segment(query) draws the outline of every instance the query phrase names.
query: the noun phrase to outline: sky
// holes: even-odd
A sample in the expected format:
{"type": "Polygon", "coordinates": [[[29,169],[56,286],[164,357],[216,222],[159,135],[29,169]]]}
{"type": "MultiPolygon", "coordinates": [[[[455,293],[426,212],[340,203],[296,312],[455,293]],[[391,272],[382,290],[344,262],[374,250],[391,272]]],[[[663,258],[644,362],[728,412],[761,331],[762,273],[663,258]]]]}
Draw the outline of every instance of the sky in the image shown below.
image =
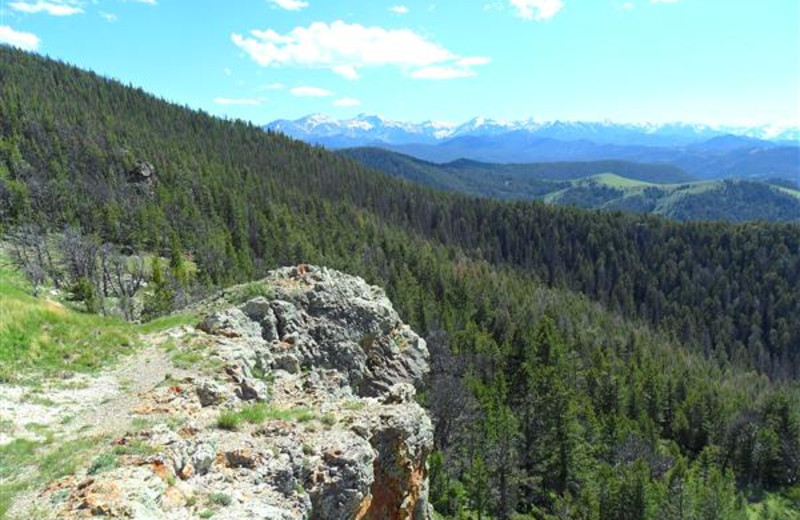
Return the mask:
{"type": "Polygon", "coordinates": [[[258,124],[320,112],[343,119],[364,112],[407,121],[464,121],[476,116],[504,119],[567,120],[665,123],[677,121],[708,124],[800,126],[800,0],[157,0],[0,0],[0,41],[56,58],[145,89],[166,99],[221,116],[246,119],[258,124]]]}

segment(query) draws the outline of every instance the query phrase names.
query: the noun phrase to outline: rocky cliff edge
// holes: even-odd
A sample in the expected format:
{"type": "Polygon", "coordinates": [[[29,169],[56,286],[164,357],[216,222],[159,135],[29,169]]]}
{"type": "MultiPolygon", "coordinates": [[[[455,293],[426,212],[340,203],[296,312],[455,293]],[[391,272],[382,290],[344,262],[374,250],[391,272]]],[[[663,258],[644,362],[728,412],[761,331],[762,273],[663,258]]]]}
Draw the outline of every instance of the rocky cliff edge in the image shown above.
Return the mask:
{"type": "Polygon", "coordinates": [[[169,332],[159,340],[179,365],[157,386],[140,392],[130,410],[133,427],[120,434],[107,436],[107,445],[86,471],[58,481],[38,493],[33,501],[60,519],[95,518],[129,518],[139,520],[242,519],[285,520],[429,520],[427,457],[432,448],[432,425],[426,413],[413,399],[429,368],[426,342],[403,323],[382,290],[356,278],[324,268],[303,266],[276,270],[263,280],[240,291],[242,304],[209,314],[199,325],[169,332]]]}

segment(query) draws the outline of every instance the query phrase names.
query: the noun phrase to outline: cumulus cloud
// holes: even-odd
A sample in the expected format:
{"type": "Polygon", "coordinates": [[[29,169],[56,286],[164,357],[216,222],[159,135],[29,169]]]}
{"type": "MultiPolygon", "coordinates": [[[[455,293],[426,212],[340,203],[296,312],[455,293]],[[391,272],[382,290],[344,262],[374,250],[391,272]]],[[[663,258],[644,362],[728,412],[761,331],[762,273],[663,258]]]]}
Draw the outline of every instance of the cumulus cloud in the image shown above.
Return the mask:
{"type": "Polygon", "coordinates": [[[214,103],[220,105],[228,105],[251,106],[256,106],[261,105],[262,99],[245,98],[229,98],[219,97],[214,99],[214,103]]]}
{"type": "Polygon", "coordinates": [[[249,35],[231,34],[232,41],[260,65],[266,67],[287,66],[328,69],[339,75],[349,79],[358,79],[360,69],[369,67],[392,66],[411,72],[412,77],[420,77],[414,73],[432,66],[455,67],[465,70],[470,69],[470,74],[462,73],[461,77],[473,74],[472,67],[487,64],[490,60],[484,57],[463,57],[445,48],[408,29],[385,29],[381,27],[367,27],[357,24],[349,24],[340,20],[330,24],[319,22],[313,23],[307,27],[297,27],[285,34],[280,34],[271,29],[251,31],[249,35]]]}
{"type": "Polygon", "coordinates": [[[69,16],[82,13],[84,12],[77,2],[62,0],[55,0],[49,1],[39,0],[35,2],[16,1],[8,4],[11,9],[21,12],[31,14],[45,13],[54,16],[69,16]]]}
{"type": "Polygon", "coordinates": [[[511,5],[515,8],[519,17],[526,20],[531,20],[540,21],[549,19],[556,15],[564,6],[563,0],[510,0],[511,5]]]}
{"type": "Polygon", "coordinates": [[[118,19],[117,15],[111,13],[101,12],[100,11],[99,15],[106,20],[110,22],[114,22],[118,20],[118,19]]]}
{"type": "Polygon", "coordinates": [[[322,88],[307,86],[303,86],[290,89],[291,94],[297,97],[328,97],[334,94],[330,91],[322,88]]]}
{"type": "Polygon", "coordinates": [[[26,50],[37,50],[40,44],[40,39],[35,34],[16,31],[9,26],[0,26],[0,43],[6,44],[26,50]]]}
{"type": "Polygon", "coordinates": [[[357,99],[353,98],[348,98],[346,97],[344,98],[337,99],[333,101],[333,105],[337,107],[352,107],[361,105],[361,101],[357,99]]]}
{"type": "Polygon", "coordinates": [[[299,10],[304,8],[308,6],[308,2],[303,1],[299,0],[267,0],[271,3],[283,9],[293,11],[299,10]]]}
{"type": "Polygon", "coordinates": [[[390,6],[389,10],[394,13],[403,15],[408,13],[409,11],[408,7],[403,5],[395,5],[391,7],[390,6]]]}

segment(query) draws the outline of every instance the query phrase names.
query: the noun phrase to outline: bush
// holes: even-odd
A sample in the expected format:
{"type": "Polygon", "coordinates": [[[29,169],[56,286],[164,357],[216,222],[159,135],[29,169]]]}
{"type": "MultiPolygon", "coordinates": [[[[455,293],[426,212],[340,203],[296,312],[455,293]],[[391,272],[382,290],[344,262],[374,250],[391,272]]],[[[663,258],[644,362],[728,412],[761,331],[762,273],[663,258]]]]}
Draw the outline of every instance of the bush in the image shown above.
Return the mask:
{"type": "Polygon", "coordinates": [[[73,301],[80,301],[85,303],[88,312],[95,313],[99,310],[99,301],[97,297],[95,289],[92,283],[86,279],[82,278],[73,283],[70,289],[70,299],[73,301]]]}

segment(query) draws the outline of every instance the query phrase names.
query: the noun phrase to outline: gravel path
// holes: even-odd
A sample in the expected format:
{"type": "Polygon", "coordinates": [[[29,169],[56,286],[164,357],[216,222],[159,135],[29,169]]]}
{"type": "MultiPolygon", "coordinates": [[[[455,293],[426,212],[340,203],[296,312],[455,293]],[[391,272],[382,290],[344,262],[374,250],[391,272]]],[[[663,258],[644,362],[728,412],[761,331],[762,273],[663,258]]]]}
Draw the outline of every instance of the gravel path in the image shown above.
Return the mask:
{"type": "MultiPolygon", "coordinates": [[[[79,375],[67,380],[43,381],[40,388],[33,390],[25,387],[0,385],[0,445],[7,444],[16,439],[40,441],[50,435],[54,441],[49,449],[54,449],[64,442],[78,439],[121,435],[131,429],[134,418],[133,410],[142,402],[142,396],[164,381],[167,375],[182,378],[188,373],[174,366],[170,354],[162,347],[162,343],[179,332],[173,332],[146,338],[147,347],[123,359],[118,366],[93,376],[79,375]]],[[[6,518],[19,518],[18,513],[30,510],[36,503],[36,495],[34,489],[17,495],[6,518]]],[[[31,468],[20,468],[17,476],[26,474],[31,468]]],[[[0,488],[5,484],[0,480],[0,488]]]]}

